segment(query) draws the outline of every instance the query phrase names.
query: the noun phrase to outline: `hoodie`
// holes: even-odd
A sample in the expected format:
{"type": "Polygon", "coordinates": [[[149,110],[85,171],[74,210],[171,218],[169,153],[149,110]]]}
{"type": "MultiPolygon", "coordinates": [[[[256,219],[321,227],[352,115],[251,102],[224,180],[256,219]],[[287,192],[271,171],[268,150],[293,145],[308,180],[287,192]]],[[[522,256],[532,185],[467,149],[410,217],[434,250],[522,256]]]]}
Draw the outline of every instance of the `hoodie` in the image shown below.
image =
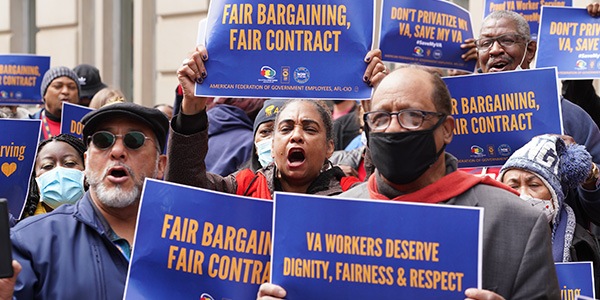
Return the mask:
{"type": "Polygon", "coordinates": [[[208,172],[215,173],[222,176],[226,176],[236,171],[250,158],[253,144],[253,123],[242,109],[234,106],[223,104],[219,104],[207,111],[209,124],[208,129],[208,152],[205,161],[208,172]]]}

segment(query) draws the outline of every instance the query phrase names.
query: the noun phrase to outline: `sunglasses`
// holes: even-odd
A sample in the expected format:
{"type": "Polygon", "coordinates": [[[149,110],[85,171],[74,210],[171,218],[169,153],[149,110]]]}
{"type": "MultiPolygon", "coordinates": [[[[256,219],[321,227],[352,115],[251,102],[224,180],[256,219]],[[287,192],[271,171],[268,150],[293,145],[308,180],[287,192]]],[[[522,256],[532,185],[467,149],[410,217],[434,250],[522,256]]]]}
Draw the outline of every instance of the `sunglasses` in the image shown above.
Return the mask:
{"type": "Polygon", "coordinates": [[[142,132],[136,131],[132,131],[127,133],[123,135],[116,135],[108,131],[98,131],[89,137],[91,143],[93,143],[96,148],[103,150],[107,149],[113,146],[117,139],[118,138],[123,138],[123,142],[126,147],[133,150],[138,149],[143,146],[146,140],[154,141],[152,139],[146,136],[142,132]]]}

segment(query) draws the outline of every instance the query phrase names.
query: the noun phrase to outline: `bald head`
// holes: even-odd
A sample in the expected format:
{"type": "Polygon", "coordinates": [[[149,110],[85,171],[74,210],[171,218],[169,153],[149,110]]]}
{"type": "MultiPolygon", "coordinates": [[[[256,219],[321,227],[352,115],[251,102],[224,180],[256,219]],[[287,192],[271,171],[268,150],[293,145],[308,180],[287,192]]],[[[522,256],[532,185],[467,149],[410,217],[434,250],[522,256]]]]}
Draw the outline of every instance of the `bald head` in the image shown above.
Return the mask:
{"type": "Polygon", "coordinates": [[[410,108],[440,112],[449,115],[451,112],[451,100],[449,92],[443,80],[436,74],[432,73],[421,67],[415,66],[409,66],[395,70],[383,79],[373,94],[372,103],[372,110],[378,110],[382,103],[384,106],[390,102],[407,102],[403,104],[408,106],[402,109],[410,108]]]}

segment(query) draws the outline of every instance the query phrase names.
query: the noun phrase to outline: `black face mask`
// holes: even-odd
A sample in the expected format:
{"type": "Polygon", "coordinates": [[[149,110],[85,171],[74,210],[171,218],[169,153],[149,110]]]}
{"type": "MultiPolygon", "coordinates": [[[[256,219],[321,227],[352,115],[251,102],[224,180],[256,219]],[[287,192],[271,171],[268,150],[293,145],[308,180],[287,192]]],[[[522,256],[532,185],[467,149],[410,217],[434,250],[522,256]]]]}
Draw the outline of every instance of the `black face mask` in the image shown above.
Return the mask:
{"type": "Polygon", "coordinates": [[[412,182],[418,178],[424,173],[436,162],[438,158],[445,149],[445,145],[437,152],[433,132],[442,124],[446,117],[442,117],[431,129],[425,130],[388,133],[382,132],[368,132],[369,141],[368,146],[371,152],[371,158],[375,166],[381,175],[389,181],[396,184],[406,184],[412,182]]]}

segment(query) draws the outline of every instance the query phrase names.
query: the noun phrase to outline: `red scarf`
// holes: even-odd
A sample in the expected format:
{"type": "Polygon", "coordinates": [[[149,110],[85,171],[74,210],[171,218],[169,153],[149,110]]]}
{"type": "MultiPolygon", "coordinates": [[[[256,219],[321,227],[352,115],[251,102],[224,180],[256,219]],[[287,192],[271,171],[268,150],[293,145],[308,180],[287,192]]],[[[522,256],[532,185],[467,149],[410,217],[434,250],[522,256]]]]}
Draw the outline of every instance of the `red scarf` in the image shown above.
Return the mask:
{"type": "MultiPolygon", "coordinates": [[[[262,172],[253,173],[250,169],[244,169],[236,174],[237,187],[236,194],[239,195],[263,199],[272,200],[271,193],[268,187],[267,179],[262,172]]],[[[343,191],[348,190],[356,184],[361,182],[359,179],[353,176],[345,176],[340,178],[340,185],[343,191]]]]}
{"type": "Polygon", "coordinates": [[[423,188],[412,193],[401,195],[393,199],[391,199],[379,193],[375,177],[377,173],[372,174],[368,180],[368,189],[371,199],[384,200],[391,200],[411,202],[430,203],[436,203],[443,202],[462,194],[469,189],[478,184],[485,184],[504,189],[518,195],[516,191],[498,181],[486,176],[478,177],[459,170],[451,173],[443,177],[437,181],[423,188]]]}
{"type": "Polygon", "coordinates": [[[268,187],[267,178],[260,172],[255,173],[248,169],[244,169],[236,174],[237,188],[236,195],[248,196],[263,199],[272,200],[271,193],[268,187]]]}

